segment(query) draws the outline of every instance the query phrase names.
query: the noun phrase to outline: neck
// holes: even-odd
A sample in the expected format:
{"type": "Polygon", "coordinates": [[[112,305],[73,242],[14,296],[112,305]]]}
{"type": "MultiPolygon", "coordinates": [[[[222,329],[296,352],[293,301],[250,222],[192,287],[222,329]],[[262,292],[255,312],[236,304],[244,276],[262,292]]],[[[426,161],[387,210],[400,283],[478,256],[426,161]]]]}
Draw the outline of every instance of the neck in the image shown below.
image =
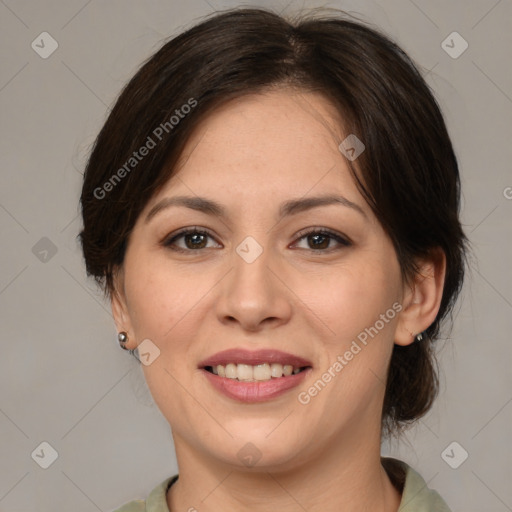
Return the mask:
{"type": "Polygon", "coordinates": [[[343,440],[340,435],[324,446],[322,450],[316,450],[314,455],[300,461],[293,461],[281,466],[244,468],[210,459],[195,450],[179,436],[174,434],[175,445],[179,468],[179,479],[167,493],[167,503],[170,511],[185,510],[200,510],[204,512],[217,512],[221,510],[237,510],[245,512],[259,512],[268,511],[269,503],[279,512],[296,512],[300,511],[317,512],[358,512],[362,510],[371,510],[377,512],[397,512],[401,497],[391,482],[380,461],[380,432],[371,438],[362,436],[360,430],[355,436],[343,432],[343,440]]]}

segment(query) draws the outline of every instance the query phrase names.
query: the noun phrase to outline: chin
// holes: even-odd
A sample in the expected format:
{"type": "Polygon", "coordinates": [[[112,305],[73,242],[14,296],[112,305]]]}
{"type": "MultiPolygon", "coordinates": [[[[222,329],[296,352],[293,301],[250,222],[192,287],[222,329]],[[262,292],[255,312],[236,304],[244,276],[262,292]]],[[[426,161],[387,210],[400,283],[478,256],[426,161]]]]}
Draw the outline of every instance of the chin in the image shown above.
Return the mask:
{"type": "MultiPolygon", "coordinates": [[[[248,430],[247,428],[238,432],[232,431],[234,439],[227,444],[219,446],[215,452],[211,452],[211,457],[224,461],[227,465],[235,466],[238,470],[246,468],[249,472],[285,470],[292,468],[299,462],[298,458],[304,458],[304,450],[307,444],[302,433],[293,434],[285,430],[279,434],[271,429],[264,429],[248,430]]],[[[206,447],[211,451],[212,446],[206,447]]],[[[276,427],[275,421],[272,428],[276,427]]]]}

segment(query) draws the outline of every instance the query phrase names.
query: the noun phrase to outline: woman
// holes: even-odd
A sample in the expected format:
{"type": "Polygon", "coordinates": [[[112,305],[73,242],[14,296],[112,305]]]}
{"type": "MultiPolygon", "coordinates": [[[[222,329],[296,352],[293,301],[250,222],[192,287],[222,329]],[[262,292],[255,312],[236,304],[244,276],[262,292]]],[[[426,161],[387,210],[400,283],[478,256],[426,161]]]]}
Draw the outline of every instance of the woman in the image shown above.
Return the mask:
{"type": "Polygon", "coordinates": [[[405,462],[379,456],[382,437],[396,433],[428,411],[438,390],[432,349],[442,321],[450,312],[462,284],[466,238],[459,222],[459,177],[457,163],[441,113],[429,89],[409,58],[391,40],[359,23],[342,18],[309,18],[293,24],[265,10],[240,9],[217,14],[168,42],[147,61],[124,89],[99,135],[87,165],[81,199],[84,228],[80,235],[88,273],[96,278],[110,296],[121,347],[138,354],[150,392],[172,431],[180,473],[157,485],[145,501],[132,501],[118,511],[238,510],[323,511],[449,511],[445,501],[405,462]]]}

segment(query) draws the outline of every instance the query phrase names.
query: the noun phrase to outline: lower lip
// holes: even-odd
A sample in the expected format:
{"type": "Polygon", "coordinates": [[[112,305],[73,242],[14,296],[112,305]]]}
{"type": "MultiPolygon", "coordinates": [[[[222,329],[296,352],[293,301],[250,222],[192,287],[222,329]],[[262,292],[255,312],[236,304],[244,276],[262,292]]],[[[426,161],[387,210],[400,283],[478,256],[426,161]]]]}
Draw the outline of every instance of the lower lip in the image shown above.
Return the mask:
{"type": "Polygon", "coordinates": [[[250,403],[263,402],[277,397],[302,383],[302,382],[310,372],[311,367],[299,373],[284,377],[275,378],[265,381],[246,382],[218,376],[206,370],[202,369],[203,373],[212,385],[215,388],[226,396],[235,400],[246,403],[250,403]]]}

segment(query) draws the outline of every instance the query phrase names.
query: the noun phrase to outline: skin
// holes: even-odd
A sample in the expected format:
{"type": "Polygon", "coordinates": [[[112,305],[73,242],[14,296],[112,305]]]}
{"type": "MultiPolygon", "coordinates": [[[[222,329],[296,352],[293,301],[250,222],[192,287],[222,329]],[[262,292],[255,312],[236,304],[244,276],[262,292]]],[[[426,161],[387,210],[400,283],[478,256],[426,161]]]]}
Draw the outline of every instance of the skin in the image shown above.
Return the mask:
{"type": "Polygon", "coordinates": [[[170,510],[217,510],[266,511],[269,503],[279,511],[363,511],[398,511],[400,497],[380,463],[381,420],[386,374],[394,343],[407,345],[434,321],[440,305],[445,269],[444,255],[421,262],[421,272],[409,283],[403,282],[393,244],[358,191],[338,145],[346,136],[331,104],[321,95],[282,88],[228,102],[205,118],[185,147],[178,171],[147,204],[131,234],[123,266],[118,271],[112,305],[117,328],[129,334],[128,348],[134,349],[143,339],[149,339],[161,350],[158,359],[142,369],[153,398],[172,429],[180,476],[166,496],[170,510]],[[198,362],[222,350],[238,347],[249,349],[276,348],[311,360],[313,369],[304,384],[277,398],[259,404],[241,404],[215,391],[198,368],[198,362]],[[308,389],[349,347],[358,334],[374,324],[397,301],[403,308],[306,406],[298,402],[298,393],[308,389]],[[207,197],[225,206],[225,219],[179,205],[161,209],[147,222],[146,216],[162,199],[181,195],[207,197]],[[278,219],[279,206],[286,200],[332,194],[340,195],[359,206],[363,213],[341,204],[321,206],[278,219]],[[174,240],[181,253],[162,243],[181,228],[196,226],[212,234],[195,241],[188,236],[174,240]],[[251,264],[240,257],[235,249],[249,235],[263,248],[263,253],[251,264]],[[350,240],[351,245],[341,244],[331,237],[320,238],[320,250],[312,237],[300,234],[309,228],[327,228],[350,240]],[[253,467],[247,467],[236,454],[248,443],[253,443],[261,457],[253,467]]]}

